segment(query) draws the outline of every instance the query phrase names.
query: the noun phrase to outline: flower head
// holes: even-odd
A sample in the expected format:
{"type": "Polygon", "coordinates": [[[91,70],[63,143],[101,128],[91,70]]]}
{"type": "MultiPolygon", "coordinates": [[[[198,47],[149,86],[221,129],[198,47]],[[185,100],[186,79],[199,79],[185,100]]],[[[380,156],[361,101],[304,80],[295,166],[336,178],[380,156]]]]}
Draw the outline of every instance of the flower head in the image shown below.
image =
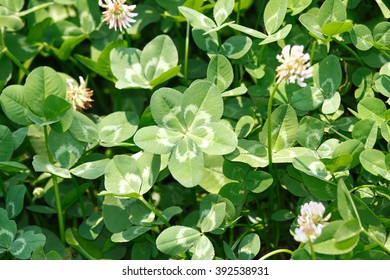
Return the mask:
{"type": "Polygon", "coordinates": [[[38,199],[43,197],[45,193],[45,190],[44,189],[40,187],[36,187],[33,191],[33,194],[34,198],[38,198],[38,199]]]}
{"type": "Polygon", "coordinates": [[[277,83],[284,79],[291,83],[297,83],[299,86],[304,87],[307,85],[304,81],[306,79],[312,77],[312,73],[313,69],[310,65],[310,57],[308,53],[304,54],[303,51],[304,47],[302,46],[295,45],[291,47],[290,45],[286,45],[282,50],[282,54],[276,56],[277,60],[282,64],[276,68],[277,73],[276,77],[278,78],[277,83]]]}
{"type": "Polygon", "coordinates": [[[92,95],[93,95],[93,91],[86,87],[86,83],[82,76],[79,77],[80,85],[77,85],[75,81],[72,79],[67,79],[67,81],[69,88],[67,91],[66,98],[72,105],[73,109],[79,111],[90,108],[91,106],[90,102],[93,102],[92,95]]]}
{"type": "Polygon", "coordinates": [[[317,237],[321,235],[323,227],[327,224],[331,214],[329,213],[324,219],[323,215],[325,211],[325,208],[322,203],[319,203],[311,201],[313,202],[306,203],[301,207],[300,214],[298,217],[298,223],[299,227],[295,230],[295,234],[294,238],[296,241],[304,243],[310,241],[310,242],[314,241],[317,237]]]}
{"type": "Polygon", "coordinates": [[[103,13],[104,18],[103,20],[108,24],[110,29],[113,28],[116,30],[119,29],[122,33],[122,29],[131,27],[131,23],[134,23],[135,21],[133,18],[139,14],[133,12],[137,5],[126,5],[124,0],[103,0],[99,0],[99,6],[106,9],[103,13]]]}

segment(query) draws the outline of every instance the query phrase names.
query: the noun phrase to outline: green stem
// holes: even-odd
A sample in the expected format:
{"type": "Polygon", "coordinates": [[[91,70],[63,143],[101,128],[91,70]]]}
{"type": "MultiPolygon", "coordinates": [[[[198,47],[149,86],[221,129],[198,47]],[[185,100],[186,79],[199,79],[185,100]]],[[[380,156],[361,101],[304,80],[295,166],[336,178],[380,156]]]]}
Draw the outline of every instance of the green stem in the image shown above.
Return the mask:
{"type": "Polygon", "coordinates": [[[274,255],[282,253],[287,253],[291,255],[294,253],[291,250],[287,249],[278,249],[276,250],[275,250],[267,254],[260,258],[260,260],[265,260],[274,255]]]}
{"type": "MultiPolygon", "coordinates": [[[[279,83],[276,83],[270,95],[267,114],[268,118],[268,129],[267,133],[268,139],[268,149],[269,171],[273,179],[273,188],[270,188],[271,193],[270,198],[270,208],[273,213],[278,209],[280,209],[281,203],[280,194],[280,190],[278,184],[278,178],[276,169],[273,165],[272,152],[272,108],[274,96],[277,90],[279,83]],[[275,205],[274,198],[274,193],[276,198],[276,203],[275,205]]],[[[272,228],[276,229],[274,236],[274,248],[278,247],[280,236],[280,224],[278,223],[272,228]]]]}
{"type": "Polygon", "coordinates": [[[190,25],[188,21],[187,23],[186,30],[185,47],[184,65],[184,77],[187,82],[188,79],[188,65],[189,49],[189,45],[190,29],[190,25]]]}
{"type": "Polygon", "coordinates": [[[384,50],[378,49],[376,49],[380,52],[389,59],[390,59],[390,54],[384,50]]]}
{"type": "Polygon", "coordinates": [[[317,258],[315,253],[314,250],[312,243],[309,241],[308,244],[309,242],[310,252],[310,253],[312,260],[316,260],[317,258]]]}
{"type": "Polygon", "coordinates": [[[154,213],[155,213],[158,218],[168,227],[172,226],[170,224],[157,208],[152,205],[141,196],[140,195],[137,199],[141,201],[144,205],[154,213]]]}
{"type": "Polygon", "coordinates": [[[257,66],[259,67],[261,64],[263,55],[265,48],[266,45],[262,45],[259,50],[257,56],[257,66]]]}
{"type": "Polygon", "coordinates": [[[0,175],[0,185],[1,191],[3,195],[4,201],[6,198],[7,194],[6,189],[2,178],[0,175]]]}
{"type": "Polygon", "coordinates": [[[311,50],[310,59],[310,65],[313,65],[313,60],[315,52],[315,50],[317,45],[317,41],[313,41],[311,50]]]}
{"type": "Polygon", "coordinates": [[[380,242],[376,236],[370,233],[365,230],[363,230],[363,233],[368,237],[371,239],[380,247],[388,254],[390,254],[390,250],[380,242]]]}
{"type": "Polygon", "coordinates": [[[337,40],[334,37],[333,40],[345,49],[355,57],[359,62],[361,66],[364,66],[365,64],[364,62],[356,52],[348,46],[342,42],[337,40]]]}
{"type": "MultiPolygon", "coordinates": [[[[261,211],[263,207],[262,204],[264,204],[260,201],[259,200],[258,196],[253,196],[255,200],[256,207],[260,210],[259,213],[259,215],[263,224],[261,225],[264,227],[268,224],[268,220],[270,216],[271,215],[266,215],[266,211],[261,211]]],[[[264,241],[265,239],[266,249],[268,251],[269,251],[271,247],[270,243],[271,243],[269,239],[270,235],[266,233],[262,235],[263,239],[264,241]]],[[[249,225],[249,220],[248,223],[249,225]]]]}
{"type": "Polygon", "coordinates": [[[49,161],[52,163],[54,162],[54,160],[51,155],[49,151],[48,144],[48,132],[46,124],[44,127],[44,131],[45,143],[46,148],[49,161]]]}
{"type": "MultiPolygon", "coordinates": [[[[58,219],[58,223],[61,241],[65,244],[65,228],[64,217],[61,202],[59,187],[57,179],[57,176],[56,176],[52,174],[52,178],[54,191],[56,208],[57,212],[58,219]]],[[[47,126],[44,126],[44,131],[45,141],[48,157],[50,162],[53,163],[53,159],[49,151],[48,146],[48,135],[47,126]]]]}
{"type": "Polygon", "coordinates": [[[336,130],[332,127],[328,128],[331,130],[342,138],[346,140],[351,140],[349,138],[336,130]]]}
{"type": "Polygon", "coordinates": [[[12,60],[14,64],[18,66],[20,70],[21,70],[27,75],[31,72],[26,68],[25,67],[12,53],[7,49],[9,48],[5,48],[3,51],[8,57],[8,58],[12,60]]]}
{"type": "Polygon", "coordinates": [[[44,9],[54,4],[54,2],[48,2],[50,3],[46,3],[39,5],[35,6],[29,9],[19,12],[18,11],[15,15],[19,17],[21,17],[37,11],[43,9],[44,9]]]}
{"type": "Polygon", "coordinates": [[[240,22],[241,6],[241,0],[238,0],[237,7],[236,23],[237,24],[241,23],[240,22]]]}
{"type": "Polygon", "coordinates": [[[270,174],[274,177],[274,180],[276,180],[273,168],[272,153],[272,108],[274,96],[277,90],[279,83],[276,83],[270,95],[270,97],[268,103],[268,108],[267,112],[268,122],[267,121],[268,127],[268,132],[267,130],[268,136],[268,154],[269,166],[269,170],[270,174]]]}
{"type": "Polygon", "coordinates": [[[247,234],[248,233],[252,230],[249,228],[250,229],[246,229],[237,239],[231,248],[234,251],[237,246],[238,246],[240,242],[247,234]]]}
{"type": "Polygon", "coordinates": [[[58,218],[58,221],[60,236],[62,242],[65,243],[65,231],[64,214],[63,216],[61,201],[59,188],[57,180],[57,176],[53,175],[52,176],[53,186],[54,188],[55,200],[58,218]]]}

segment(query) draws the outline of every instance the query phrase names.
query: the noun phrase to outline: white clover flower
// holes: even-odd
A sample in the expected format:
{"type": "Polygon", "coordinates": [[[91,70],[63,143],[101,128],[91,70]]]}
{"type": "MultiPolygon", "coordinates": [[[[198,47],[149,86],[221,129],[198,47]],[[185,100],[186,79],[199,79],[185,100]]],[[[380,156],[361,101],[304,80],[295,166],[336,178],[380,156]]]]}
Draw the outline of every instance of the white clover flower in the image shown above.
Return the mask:
{"type": "Polygon", "coordinates": [[[73,79],[67,79],[67,82],[69,87],[66,94],[66,99],[72,104],[72,108],[75,110],[80,111],[84,109],[87,109],[91,107],[91,102],[93,102],[92,95],[93,95],[93,91],[86,87],[86,83],[82,76],[79,77],[80,85],[77,85],[73,79]]]}
{"type": "Polygon", "coordinates": [[[133,18],[139,14],[133,12],[137,5],[125,5],[126,0],[104,0],[104,4],[102,0],[99,0],[99,6],[106,9],[103,13],[104,21],[107,23],[110,29],[114,28],[115,30],[119,29],[122,33],[122,29],[131,27],[131,23],[137,22],[133,18]]]}
{"type": "Polygon", "coordinates": [[[277,73],[276,77],[278,78],[277,83],[284,79],[290,83],[296,83],[300,86],[304,88],[307,84],[303,81],[313,76],[312,75],[313,67],[310,67],[310,57],[308,53],[303,54],[304,47],[302,46],[295,45],[291,47],[290,45],[286,45],[282,50],[282,54],[276,56],[277,60],[282,64],[276,68],[277,73]]]}
{"type": "Polygon", "coordinates": [[[321,235],[322,231],[322,227],[321,226],[317,226],[313,223],[309,223],[299,227],[295,230],[295,234],[294,239],[299,242],[304,243],[309,242],[307,241],[313,242],[317,237],[321,235]]]}
{"type": "Polygon", "coordinates": [[[329,213],[325,218],[323,217],[325,210],[325,208],[322,203],[319,203],[311,201],[311,202],[305,204],[301,207],[300,214],[298,217],[298,223],[299,227],[295,231],[294,239],[299,242],[305,243],[309,241],[311,242],[315,240],[319,236],[320,236],[322,232],[322,228],[327,224],[330,218],[331,214],[329,213]]]}

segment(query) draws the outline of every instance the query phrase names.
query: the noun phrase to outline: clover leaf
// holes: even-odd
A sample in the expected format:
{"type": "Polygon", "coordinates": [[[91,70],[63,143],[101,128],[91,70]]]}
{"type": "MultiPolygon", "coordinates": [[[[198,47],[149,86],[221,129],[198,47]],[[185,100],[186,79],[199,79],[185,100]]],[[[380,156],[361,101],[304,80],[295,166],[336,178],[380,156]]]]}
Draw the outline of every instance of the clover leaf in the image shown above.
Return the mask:
{"type": "Polygon", "coordinates": [[[126,195],[133,195],[137,197],[144,194],[150,190],[157,179],[161,164],[160,157],[150,153],[145,152],[143,153],[139,153],[132,156],[122,155],[116,155],[107,163],[105,170],[105,187],[107,191],[104,191],[100,194],[109,194],[125,196],[126,195]]]}
{"type": "Polygon", "coordinates": [[[17,231],[17,227],[16,223],[8,218],[7,210],[0,208],[0,257],[7,252],[10,252],[15,258],[20,259],[29,259],[31,255],[32,251],[38,247],[42,247],[46,244],[46,239],[45,235],[40,232],[40,230],[35,230],[31,228],[28,230],[21,230],[17,231]]]}
{"type": "Polygon", "coordinates": [[[111,69],[113,74],[117,80],[116,85],[117,89],[130,88],[152,88],[174,77],[179,73],[181,66],[177,66],[178,60],[178,53],[175,45],[170,37],[166,35],[159,35],[146,45],[142,51],[135,48],[125,48],[121,47],[115,48],[111,51],[110,56],[111,69]]]}
{"type": "Polygon", "coordinates": [[[134,141],[136,145],[145,150],[157,154],[169,154],[169,161],[168,168],[175,179],[185,187],[194,187],[202,180],[204,163],[203,153],[211,155],[224,155],[233,152],[237,145],[237,138],[234,132],[228,127],[218,122],[222,116],[223,112],[223,102],[220,91],[217,86],[208,81],[195,81],[182,95],[179,91],[169,88],[161,88],[154,93],[151,100],[151,110],[153,118],[158,125],[141,128],[134,136],[134,141]]]}

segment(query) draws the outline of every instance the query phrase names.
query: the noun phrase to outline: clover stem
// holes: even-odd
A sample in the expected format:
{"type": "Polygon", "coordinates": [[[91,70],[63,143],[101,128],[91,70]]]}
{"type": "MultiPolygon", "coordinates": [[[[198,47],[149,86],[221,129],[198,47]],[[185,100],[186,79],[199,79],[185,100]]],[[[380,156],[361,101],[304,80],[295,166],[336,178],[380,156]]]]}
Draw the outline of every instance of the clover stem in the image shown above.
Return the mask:
{"type": "Polygon", "coordinates": [[[267,121],[268,129],[267,133],[268,139],[268,152],[269,170],[270,174],[273,176],[274,182],[274,186],[277,179],[277,177],[275,173],[272,158],[272,107],[274,96],[277,90],[279,83],[276,83],[270,95],[270,97],[268,103],[268,108],[267,112],[268,122],[267,121]]]}
{"type": "Polygon", "coordinates": [[[190,25],[188,21],[187,23],[186,30],[185,47],[184,65],[184,79],[187,80],[188,80],[188,65],[189,49],[189,45],[190,29],[190,25]]]}
{"type": "MultiPolygon", "coordinates": [[[[57,176],[52,174],[51,176],[52,178],[53,185],[55,198],[56,210],[57,210],[58,222],[60,237],[61,241],[65,244],[65,230],[64,217],[61,202],[59,187],[57,179],[57,176]]],[[[44,129],[45,142],[48,156],[50,162],[53,163],[54,161],[50,153],[48,146],[48,134],[47,127],[45,124],[44,129]]]]}
{"type": "Polygon", "coordinates": [[[167,220],[161,213],[157,208],[152,205],[141,196],[140,196],[136,198],[139,200],[149,209],[163,222],[165,226],[169,227],[171,226],[170,224],[167,220]]]}
{"type": "Polygon", "coordinates": [[[52,178],[55,196],[55,200],[58,218],[59,229],[61,241],[64,243],[65,243],[65,232],[64,217],[63,215],[61,201],[59,188],[57,180],[57,176],[53,175],[52,174],[52,178]]]}
{"type": "Polygon", "coordinates": [[[234,251],[241,241],[252,229],[250,228],[248,229],[247,229],[239,236],[235,242],[231,247],[232,250],[234,251]]]}
{"type": "Polygon", "coordinates": [[[237,11],[236,20],[236,24],[239,24],[240,22],[241,6],[241,0],[238,0],[237,5],[237,11]]]}
{"type": "Polygon", "coordinates": [[[389,59],[390,57],[390,55],[385,51],[381,49],[377,49],[379,52],[389,59]]]}
{"type": "Polygon", "coordinates": [[[381,243],[375,235],[370,233],[365,230],[363,230],[363,233],[368,237],[371,239],[380,247],[388,254],[390,254],[390,250],[385,246],[381,243]]]}
{"type": "MultiPolygon", "coordinates": [[[[278,87],[279,83],[276,83],[270,95],[268,106],[268,110],[267,114],[268,118],[268,123],[267,121],[268,127],[267,133],[268,139],[268,152],[269,168],[269,172],[273,179],[273,188],[271,189],[270,202],[270,207],[273,213],[276,209],[280,209],[281,203],[280,194],[280,190],[278,186],[278,181],[277,172],[273,165],[272,152],[272,109],[273,99],[278,87]],[[276,197],[276,206],[274,200],[274,193],[276,197]]],[[[274,227],[276,230],[274,237],[274,246],[277,247],[279,242],[280,234],[280,226],[278,222],[274,227]]]]}
{"type": "Polygon", "coordinates": [[[313,63],[313,59],[314,57],[317,44],[317,41],[313,41],[310,55],[310,65],[314,64],[313,63]]]}
{"type": "Polygon", "coordinates": [[[263,55],[265,48],[266,45],[261,45],[257,54],[257,64],[258,68],[260,66],[262,61],[263,55]]]}
{"type": "Polygon", "coordinates": [[[291,250],[287,249],[279,249],[275,250],[265,255],[258,260],[265,260],[274,255],[282,253],[287,253],[291,255],[294,253],[291,250]]]}
{"type": "Polygon", "coordinates": [[[18,12],[15,15],[19,17],[22,17],[27,15],[31,13],[33,13],[42,9],[44,9],[56,3],[53,2],[55,1],[47,3],[46,3],[38,5],[35,6],[26,10],[18,12]]]}
{"type": "Polygon", "coordinates": [[[317,259],[316,255],[314,251],[313,245],[311,241],[309,241],[310,253],[312,260],[316,260],[317,259]]]}
{"type": "Polygon", "coordinates": [[[13,63],[18,66],[21,71],[23,71],[27,76],[30,72],[19,60],[19,59],[14,56],[8,49],[9,48],[5,48],[3,51],[7,57],[11,60],[12,60],[13,63]]]}
{"type": "Polygon", "coordinates": [[[345,44],[344,43],[333,38],[333,40],[345,49],[355,57],[361,66],[364,66],[365,64],[364,62],[355,51],[345,44]]]}

